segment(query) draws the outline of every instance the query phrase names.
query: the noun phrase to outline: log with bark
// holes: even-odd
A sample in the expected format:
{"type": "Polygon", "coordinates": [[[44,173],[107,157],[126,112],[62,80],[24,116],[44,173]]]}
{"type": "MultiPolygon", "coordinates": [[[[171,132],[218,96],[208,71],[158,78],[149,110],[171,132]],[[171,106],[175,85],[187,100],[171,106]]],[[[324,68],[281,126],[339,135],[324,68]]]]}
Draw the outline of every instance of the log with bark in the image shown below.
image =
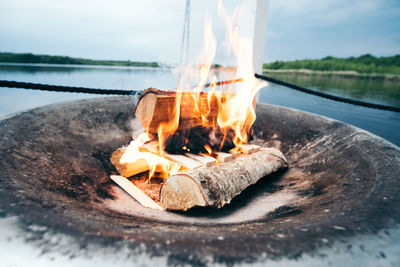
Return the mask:
{"type": "Polygon", "coordinates": [[[232,161],[219,164],[211,167],[196,169],[189,172],[180,173],[172,176],[165,180],[161,188],[160,197],[160,201],[163,207],[168,210],[186,210],[196,206],[214,206],[219,208],[230,202],[235,196],[239,194],[247,187],[255,183],[260,179],[282,168],[287,167],[287,162],[285,156],[278,150],[274,148],[261,148],[260,150],[251,154],[242,155],[232,161]]]}
{"type": "Polygon", "coordinates": [[[260,179],[282,168],[287,168],[287,161],[283,154],[278,150],[274,148],[261,148],[257,151],[250,154],[241,154],[235,159],[229,159],[224,162],[208,167],[205,163],[202,168],[197,168],[190,171],[179,173],[168,178],[161,183],[161,190],[159,180],[154,183],[151,181],[144,183],[139,183],[141,177],[128,180],[129,175],[136,174],[134,170],[138,167],[139,169],[144,168],[140,162],[127,163],[123,164],[119,163],[119,158],[122,152],[117,150],[113,155],[113,163],[116,167],[122,176],[111,176],[111,178],[123,188],[129,194],[146,207],[170,210],[182,210],[184,211],[196,206],[213,206],[219,208],[229,203],[236,196],[249,186],[255,183],[260,179]],[[142,193],[138,193],[138,190],[142,190],[148,197],[144,197],[142,193]],[[159,195],[155,195],[154,189],[160,190],[159,195]],[[135,187],[140,185],[140,189],[135,187]]]}
{"type": "MultiPolygon", "coordinates": [[[[217,116],[222,103],[229,100],[232,94],[223,94],[218,97],[201,92],[197,94],[183,92],[179,97],[175,91],[163,91],[155,89],[148,89],[140,96],[135,110],[135,114],[148,134],[155,140],[159,126],[170,123],[179,116],[178,126],[166,135],[165,153],[156,157],[162,157],[179,164],[183,172],[167,177],[159,177],[165,179],[161,186],[160,193],[154,200],[154,206],[159,205],[168,210],[186,210],[196,206],[213,206],[219,208],[230,202],[237,195],[260,179],[282,168],[287,167],[287,162],[284,156],[279,150],[272,148],[261,148],[255,145],[248,144],[237,147],[236,152],[224,153],[234,147],[232,140],[235,134],[224,129],[224,132],[216,126],[217,116]],[[213,157],[196,154],[204,151],[206,145],[212,148],[213,157]],[[180,112],[174,115],[176,102],[180,96],[180,112]],[[205,121],[203,115],[207,116],[205,121]],[[239,157],[237,151],[241,152],[239,157]]],[[[121,163],[120,159],[124,151],[123,147],[112,154],[111,161],[122,176],[129,177],[147,171],[149,167],[146,161],[138,157],[134,162],[121,163]]],[[[114,177],[114,181],[126,188],[127,192],[134,193],[138,191],[131,186],[122,177],[114,177]]],[[[147,187],[142,187],[145,191],[150,190],[154,196],[151,180],[147,187]]],[[[148,199],[141,197],[138,201],[148,206],[148,199]]],[[[146,153],[151,153],[144,144],[140,149],[146,153]]]]}

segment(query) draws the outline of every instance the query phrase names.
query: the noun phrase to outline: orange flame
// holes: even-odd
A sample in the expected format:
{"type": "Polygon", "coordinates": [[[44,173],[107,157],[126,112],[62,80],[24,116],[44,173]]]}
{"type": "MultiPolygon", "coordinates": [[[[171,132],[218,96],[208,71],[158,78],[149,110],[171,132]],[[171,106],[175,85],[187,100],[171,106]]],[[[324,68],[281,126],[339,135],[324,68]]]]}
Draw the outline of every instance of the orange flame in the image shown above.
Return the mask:
{"type": "MultiPolygon", "coordinates": [[[[240,36],[240,20],[243,8],[236,8],[230,17],[222,5],[222,1],[218,2],[218,14],[223,20],[227,29],[225,39],[222,43],[222,47],[234,57],[235,64],[226,68],[213,68],[213,62],[218,48],[216,39],[214,35],[211,21],[207,16],[205,22],[203,47],[199,54],[195,66],[180,66],[181,73],[176,95],[174,108],[168,111],[171,115],[170,121],[160,123],[157,131],[159,148],[158,155],[152,153],[139,151],[139,146],[149,139],[147,135],[137,139],[128,148],[120,162],[129,162],[138,157],[145,158],[149,167],[149,178],[156,172],[161,172],[167,177],[177,171],[182,169],[180,165],[174,164],[163,158],[165,141],[179,128],[181,112],[190,113],[191,117],[201,122],[201,125],[215,129],[218,128],[223,134],[220,150],[228,135],[233,133],[233,142],[236,147],[248,142],[251,128],[256,118],[255,109],[255,98],[258,91],[268,84],[255,78],[253,67],[253,49],[251,41],[240,36]],[[221,85],[216,82],[228,79],[236,82],[221,85]],[[203,90],[207,82],[209,87],[205,103],[203,90]],[[196,78],[197,86],[193,87],[191,82],[196,78]],[[218,111],[216,117],[210,116],[216,109],[218,111]]],[[[211,155],[213,151],[207,144],[204,149],[211,155]]]]}
{"type": "Polygon", "coordinates": [[[140,150],[141,146],[145,144],[148,141],[150,141],[150,139],[146,133],[142,133],[133,141],[129,145],[120,159],[120,163],[133,163],[140,164],[145,169],[149,170],[149,179],[157,173],[157,176],[161,178],[166,178],[178,172],[183,170],[182,166],[156,154],[151,152],[145,151],[140,150]]]}
{"type": "Polygon", "coordinates": [[[211,155],[212,153],[212,149],[209,145],[205,145],[204,147],[207,152],[207,153],[211,155]]]}
{"type": "MultiPolygon", "coordinates": [[[[195,68],[188,66],[184,67],[184,76],[187,80],[181,81],[178,91],[192,92],[193,114],[200,118],[203,126],[219,127],[223,133],[225,138],[229,131],[234,131],[233,143],[237,146],[248,142],[249,137],[248,135],[256,117],[254,107],[256,94],[263,87],[267,86],[266,82],[260,81],[254,77],[253,62],[253,50],[252,43],[247,39],[240,36],[240,20],[242,12],[242,7],[236,8],[230,17],[222,5],[222,1],[218,2],[218,11],[219,15],[224,21],[227,29],[225,39],[221,45],[228,51],[231,51],[235,59],[235,67],[231,68],[227,71],[222,70],[217,74],[216,68],[212,68],[212,64],[217,50],[216,40],[213,33],[211,20],[206,18],[204,33],[204,42],[203,47],[197,59],[197,63],[195,68]],[[208,103],[208,109],[201,108],[201,104],[200,93],[207,81],[210,87],[207,97],[208,103]],[[242,83],[232,83],[217,87],[217,81],[226,76],[235,81],[242,81],[242,83]],[[209,121],[209,115],[215,102],[218,106],[218,113],[216,121],[209,121]],[[190,82],[196,75],[199,81],[197,86],[192,89],[188,86],[190,82]]],[[[177,102],[177,110],[182,103],[177,102]]],[[[163,131],[159,131],[159,135],[163,135],[163,131]]],[[[177,121],[174,120],[174,126],[177,121]]]]}

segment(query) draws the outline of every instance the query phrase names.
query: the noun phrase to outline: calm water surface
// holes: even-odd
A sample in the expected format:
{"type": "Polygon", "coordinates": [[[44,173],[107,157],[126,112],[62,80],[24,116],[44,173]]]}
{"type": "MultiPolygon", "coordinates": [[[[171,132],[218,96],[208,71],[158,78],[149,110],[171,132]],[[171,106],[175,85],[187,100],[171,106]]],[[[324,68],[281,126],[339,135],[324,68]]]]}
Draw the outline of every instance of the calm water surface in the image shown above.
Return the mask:
{"type": "Polygon", "coordinates": [[[266,72],[266,75],[274,78],[296,84],[308,88],[325,92],[331,94],[360,100],[380,104],[400,107],[400,79],[389,79],[381,77],[375,77],[371,76],[362,77],[343,75],[327,74],[311,73],[313,74],[293,73],[282,73],[266,72]]]}
{"type": "MultiPolygon", "coordinates": [[[[58,66],[41,64],[21,65],[16,64],[10,65],[2,64],[0,68],[0,79],[49,84],[98,88],[136,90],[140,90],[151,87],[166,89],[175,88],[177,83],[176,75],[172,73],[170,69],[154,68],[108,67],[78,66],[58,66]]],[[[369,131],[400,146],[400,113],[371,109],[337,102],[306,94],[279,85],[271,84],[260,92],[259,102],[289,107],[322,115],[346,122],[369,131]]],[[[48,104],[72,100],[98,97],[102,96],[87,94],[47,92],[8,88],[0,88],[0,117],[20,111],[48,104]]],[[[369,93],[360,98],[369,100],[379,103],[397,105],[399,106],[400,102],[396,102],[399,93],[395,86],[384,93],[374,94],[369,93]]],[[[360,91],[363,86],[367,87],[366,91],[370,92],[372,90],[360,80],[355,91],[360,91]]],[[[336,81],[338,89],[334,93],[343,95],[345,90],[340,88],[340,83],[336,81]]],[[[347,97],[359,98],[360,93],[346,93],[347,97]]],[[[353,88],[350,82],[346,88],[353,88]]],[[[319,89],[314,85],[310,88],[319,89]]]]}

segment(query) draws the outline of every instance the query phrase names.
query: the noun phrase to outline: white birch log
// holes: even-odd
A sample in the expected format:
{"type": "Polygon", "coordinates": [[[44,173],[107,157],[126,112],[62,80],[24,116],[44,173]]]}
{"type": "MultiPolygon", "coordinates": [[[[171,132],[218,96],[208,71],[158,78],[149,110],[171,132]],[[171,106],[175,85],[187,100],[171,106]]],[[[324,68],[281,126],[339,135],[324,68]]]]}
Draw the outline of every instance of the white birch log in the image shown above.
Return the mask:
{"type": "Polygon", "coordinates": [[[217,165],[206,168],[201,168],[187,172],[174,175],[165,180],[160,193],[160,201],[165,209],[172,210],[186,210],[196,206],[214,206],[220,208],[229,202],[236,196],[249,186],[255,183],[260,179],[282,168],[287,167],[287,161],[283,154],[278,150],[274,148],[261,148],[260,150],[251,154],[240,155],[233,161],[221,163],[217,165]]]}

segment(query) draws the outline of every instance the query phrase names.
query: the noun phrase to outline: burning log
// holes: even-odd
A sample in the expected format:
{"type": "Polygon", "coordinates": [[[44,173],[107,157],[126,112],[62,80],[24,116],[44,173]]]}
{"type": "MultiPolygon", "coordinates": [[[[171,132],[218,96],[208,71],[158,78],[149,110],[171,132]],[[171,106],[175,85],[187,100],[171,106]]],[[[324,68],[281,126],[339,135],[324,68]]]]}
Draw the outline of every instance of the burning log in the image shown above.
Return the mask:
{"type": "Polygon", "coordinates": [[[118,149],[112,153],[110,160],[115,167],[119,174],[125,177],[130,177],[150,170],[151,168],[153,173],[157,173],[158,178],[167,178],[165,170],[165,163],[170,164],[168,165],[173,165],[174,163],[165,158],[149,152],[144,152],[139,155],[135,160],[128,162],[121,162],[121,158],[126,151],[127,147],[123,147],[118,149]],[[156,162],[152,168],[149,163],[149,161],[154,161],[156,162]]]}
{"type": "MultiPolygon", "coordinates": [[[[205,92],[200,92],[196,93],[192,92],[180,92],[179,107],[180,112],[179,117],[179,125],[178,130],[185,129],[189,129],[199,125],[206,126],[214,126],[216,121],[220,105],[225,103],[228,100],[234,96],[234,94],[225,93],[210,95],[205,92]],[[206,119],[201,116],[205,114],[207,114],[206,119]]],[[[173,115],[176,105],[178,95],[176,91],[166,91],[153,88],[149,88],[142,93],[139,98],[135,110],[135,114],[142,124],[147,133],[156,134],[161,123],[169,122],[173,119],[173,115]]],[[[252,104],[255,105],[255,100],[252,104]]]]}
{"type": "Polygon", "coordinates": [[[112,153],[110,160],[115,167],[118,172],[119,173],[123,176],[125,177],[129,177],[140,173],[148,170],[148,165],[146,161],[142,159],[139,159],[133,162],[127,163],[120,163],[120,159],[125,152],[127,148],[120,148],[118,149],[112,153]]]}
{"type": "MultiPolygon", "coordinates": [[[[148,183],[142,189],[151,193],[147,195],[158,205],[168,210],[186,210],[196,206],[212,206],[220,208],[231,201],[234,197],[263,177],[272,173],[283,167],[287,167],[287,162],[284,156],[279,150],[272,148],[261,148],[257,145],[247,144],[255,116],[252,104],[254,105],[253,97],[248,97],[236,94],[218,93],[161,91],[156,89],[148,89],[140,97],[134,113],[146,131],[140,135],[126,148],[119,149],[112,154],[111,161],[122,176],[128,177],[148,171],[148,183]],[[165,179],[159,189],[160,194],[154,197],[154,187],[150,180],[152,176],[165,179]],[[242,104],[242,99],[247,99],[246,104],[242,104]]],[[[128,186],[124,178],[112,179],[140,202],[148,206],[148,200],[141,195],[135,196],[137,191],[133,186],[128,186]]]]}
{"type": "MultiPolygon", "coordinates": [[[[113,163],[117,169],[124,171],[124,172],[119,171],[122,176],[111,175],[111,179],[118,184],[129,194],[144,206],[157,209],[178,210],[186,210],[196,206],[214,206],[219,208],[230,202],[235,196],[239,194],[247,187],[255,183],[260,179],[278,170],[278,169],[287,167],[286,159],[280,151],[274,148],[258,148],[257,152],[250,154],[242,154],[232,161],[232,157],[225,162],[210,167],[204,162],[202,167],[199,160],[191,171],[183,172],[173,175],[168,178],[162,183],[159,196],[155,197],[151,197],[150,191],[154,191],[154,187],[152,182],[148,182],[146,186],[142,188],[143,192],[132,183],[132,182],[125,178],[135,170],[136,166],[140,169],[143,164],[135,162],[123,165],[118,161],[121,154],[118,150],[113,154],[113,163]]],[[[171,157],[185,164],[192,159],[181,155],[171,155],[178,158],[171,157]]],[[[228,153],[219,152],[227,159],[228,153]]],[[[254,151],[256,146],[249,145],[254,151]]],[[[196,155],[198,158],[203,156],[196,155]]]]}
{"type": "MultiPolygon", "coordinates": [[[[144,91],[139,98],[135,110],[135,115],[140,121],[146,132],[152,134],[157,134],[160,124],[165,123],[170,123],[173,119],[174,121],[177,98],[177,92],[173,91],[165,91],[151,88],[144,91]]],[[[197,126],[214,126],[218,112],[218,99],[215,97],[209,101],[208,98],[208,94],[203,92],[198,93],[188,92],[183,92],[180,97],[180,103],[179,108],[180,112],[179,117],[179,126],[177,130],[183,130],[190,129],[197,126]],[[210,114],[207,118],[208,125],[204,125],[201,114],[210,114]],[[195,97],[198,104],[195,106],[195,97]]],[[[226,96],[223,96],[220,101],[225,101],[226,96]]]]}
{"type": "MultiPolygon", "coordinates": [[[[204,149],[207,144],[214,151],[228,151],[235,147],[233,140],[235,134],[232,129],[220,129],[217,124],[218,115],[225,103],[235,96],[234,94],[225,93],[215,94],[210,94],[203,92],[196,93],[192,92],[183,92],[178,94],[176,91],[166,91],[150,88],[143,92],[139,98],[135,110],[135,116],[138,118],[146,132],[151,135],[157,135],[161,125],[173,125],[176,120],[176,125],[172,131],[168,132],[168,129],[163,129],[163,133],[166,137],[163,146],[165,151],[172,153],[184,153],[182,147],[186,146],[188,150],[196,154],[208,152],[204,149]],[[177,114],[177,102],[179,102],[179,114],[177,114]]],[[[255,105],[255,101],[253,101],[253,106],[255,105]]]]}
{"type": "Polygon", "coordinates": [[[160,202],[165,209],[172,210],[186,210],[196,206],[214,206],[219,208],[230,202],[235,196],[241,193],[244,189],[253,184],[263,177],[272,173],[283,167],[287,167],[287,161],[283,154],[278,150],[274,148],[261,148],[260,150],[251,154],[241,155],[233,161],[222,163],[211,167],[195,169],[189,172],[176,174],[165,180],[160,193],[160,202]]]}

